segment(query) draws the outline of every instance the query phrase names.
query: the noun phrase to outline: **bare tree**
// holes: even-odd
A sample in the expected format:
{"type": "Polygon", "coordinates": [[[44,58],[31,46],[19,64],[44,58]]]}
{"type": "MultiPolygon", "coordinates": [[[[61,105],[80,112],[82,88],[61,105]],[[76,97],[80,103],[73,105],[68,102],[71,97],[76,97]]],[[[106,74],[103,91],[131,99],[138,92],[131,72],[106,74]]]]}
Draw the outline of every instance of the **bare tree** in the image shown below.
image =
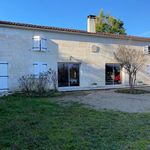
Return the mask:
{"type": "Polygon", "coordinates": [[[119,46],[119,47],[114,54],[115,58],[122,66],[127,72],[129,76],[129,85],[131,90],[133,90],[135,86],[137,72],[142,68],[146,61],[145,55],[143,51],[143,50],[138,49],[130,48],[127,46],[119,46]]]}

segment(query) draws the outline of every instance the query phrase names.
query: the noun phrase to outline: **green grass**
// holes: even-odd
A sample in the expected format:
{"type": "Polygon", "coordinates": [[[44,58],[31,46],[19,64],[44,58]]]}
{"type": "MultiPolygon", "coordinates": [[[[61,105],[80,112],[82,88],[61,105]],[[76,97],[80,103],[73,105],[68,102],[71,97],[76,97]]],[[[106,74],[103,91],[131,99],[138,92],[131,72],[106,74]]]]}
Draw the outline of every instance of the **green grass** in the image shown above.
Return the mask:
{"type": "Polygon", "coordinates": [[[14,96],[8,96],[10,97],[1,98],[0,101],[0,150],[75,150],[115,150],[150,150],[150,113],[144,114],[131,114],[118,112],[108,111],[97,111],[83,107],[83,106],[77,103],[67,106],[58,105],[55,101],[57,98],[49,99],[51,98],[34,98],[14,96]]]}

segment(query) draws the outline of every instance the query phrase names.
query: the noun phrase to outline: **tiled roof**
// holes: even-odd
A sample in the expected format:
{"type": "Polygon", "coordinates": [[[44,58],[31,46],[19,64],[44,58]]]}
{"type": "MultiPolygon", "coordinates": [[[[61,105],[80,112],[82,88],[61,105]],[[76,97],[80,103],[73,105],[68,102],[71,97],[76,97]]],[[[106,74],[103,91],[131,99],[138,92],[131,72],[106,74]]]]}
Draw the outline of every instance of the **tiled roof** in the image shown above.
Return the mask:
{"type": "Polygon", "coordinates": [[[59,32],[63,32],[75,34],[88,35],[102,37],[110,38],[121,39],[134,40],[141,41],[150,42],[150,38],[142,37],[127,35],[119,35],[107,33],[100,33],[102,32],[94,33],[89,32],[82,30],[80,30],[65,28],[54,27],[48,26],[35,25],[31,24],[20,23],[14,22],[4,21],[0,21],[0,26],[7,26],[19,28],[26,28],[30,29],[45,30],[59,32]]]}

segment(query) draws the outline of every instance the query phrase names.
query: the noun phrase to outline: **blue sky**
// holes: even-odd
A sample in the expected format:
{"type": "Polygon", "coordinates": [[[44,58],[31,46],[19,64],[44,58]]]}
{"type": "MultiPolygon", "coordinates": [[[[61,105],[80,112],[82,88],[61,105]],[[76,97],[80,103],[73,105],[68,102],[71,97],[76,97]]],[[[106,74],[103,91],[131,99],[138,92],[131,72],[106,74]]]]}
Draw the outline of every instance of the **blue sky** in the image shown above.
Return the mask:
{"type": "Polygon", "coordinates": [[[150,0],[0,0],[0,20],[3,20],[19,22],[37,24],[44,25],[61,27],[77,29],[86,30],[86,19],[89,14],[93,14],[98,15],[101,8],[105,11],[118,18],[124,21],[127,34],[134,35],[150,37],[150,0]]]}

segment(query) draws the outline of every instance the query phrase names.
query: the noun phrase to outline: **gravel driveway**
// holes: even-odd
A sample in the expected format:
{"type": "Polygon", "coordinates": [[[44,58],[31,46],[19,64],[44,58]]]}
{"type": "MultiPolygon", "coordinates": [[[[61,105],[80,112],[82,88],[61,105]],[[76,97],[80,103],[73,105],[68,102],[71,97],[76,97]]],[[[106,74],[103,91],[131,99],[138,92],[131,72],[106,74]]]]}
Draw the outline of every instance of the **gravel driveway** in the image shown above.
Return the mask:
{"type": "MultiPolygon", "coordinates": [[[[93,108],[98,110],[101,109],[106,109],[118,111],[134,113],[138,112],[142,113],[143,112],[150,112],[150,94],[137,94],[139,95],[123,94],[115,93],[114,90],[100,90],[98,91],[89,91],[84,93],[86,94],[82,94],[74,93],[69,95],[63,96],[65,97],[60,98],[60,100],[70,102],[68,101],[78,102],[88,105],[93,108]]],[[[80,93],[82,93],[81,91],[80,93]]]]}

